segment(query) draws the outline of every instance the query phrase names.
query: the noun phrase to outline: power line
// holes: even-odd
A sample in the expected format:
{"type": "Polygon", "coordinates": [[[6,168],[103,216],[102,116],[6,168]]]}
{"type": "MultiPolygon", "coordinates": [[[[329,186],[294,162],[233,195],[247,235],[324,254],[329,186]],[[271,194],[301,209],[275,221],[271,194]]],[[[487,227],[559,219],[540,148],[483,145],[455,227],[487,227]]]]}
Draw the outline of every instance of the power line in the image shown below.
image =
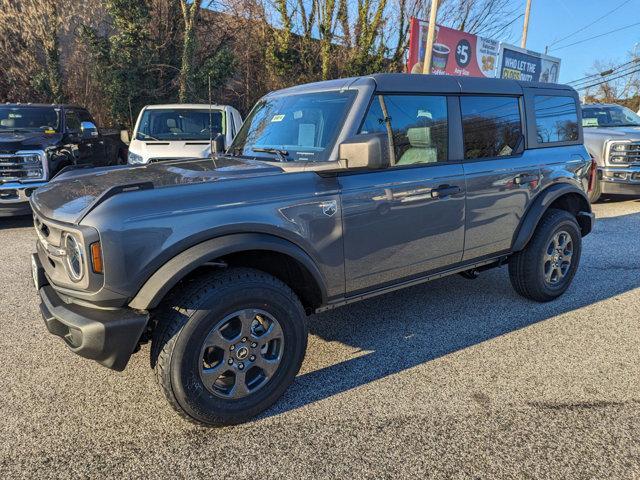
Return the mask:
{"type": "Polygon", "coordinates": [[[584,90],[618,79],[635,73],[640,72],[640,68],[637,69],[611,78],[608,78],[599,82],[584,86],[575,88],[577,90],[584,90]]]}
{"type": "Polygon", "coordinates": [[[571,86],[574,88],[599,80],[597,77],[603,78],[608,77],[615,73],[616,74],[620,74],[625,73],[632,69],[638,67],[637,63],[640,62],[640,57],[631,61],[616,67],[598,73],[585,78],[578,81],[571,82],[571,86]]]}
{"type": "Polygon", "coordinates": [[[640,60],[640,57],[616,66],[612,67],[608,70],[603,71],[592,74],[567,82],[567,84],[571,84],[582,83],[584,80],[594,78],[592,77],[604,76],[609,74],[625,66],[636,62],[640,60]]]}
{"type": "Polygon", "coordinates": [[[585,26],[562,38],[551,43],[549,46],[550,47],[559,43],[568,38],[572,37],[572,36],[585,30],[595,24],[599,21],[618,10],[623,6],[630,2],[632,0],[626,0],[616,7],[610,11],[606,13],[592,22],[585,26]]]}
{"type": "Polygon", "coordinates": [[[638,22],[633,24],[618,28],[598,35],[591,37],[569,44],[551,49],[552,50],[558,50],[566,48],[598,38],[609,34],[618,32],[635,26],[640,25],[640,22],[638,22]]]}

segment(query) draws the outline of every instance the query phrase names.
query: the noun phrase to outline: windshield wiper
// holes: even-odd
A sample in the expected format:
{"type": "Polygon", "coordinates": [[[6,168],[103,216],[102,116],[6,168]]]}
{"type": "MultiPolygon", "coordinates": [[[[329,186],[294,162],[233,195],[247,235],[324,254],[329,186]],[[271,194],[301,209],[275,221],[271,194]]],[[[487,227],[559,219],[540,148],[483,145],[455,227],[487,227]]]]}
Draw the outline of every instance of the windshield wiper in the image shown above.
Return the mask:
{"type": "Polygon", "coordinates": [[[286,162],[291,161],[288,157],[289,153],[287,150],[275,148],[259,147],[254,147],[250,149],[255,152],[261,152],[268,153],[276,155],[279,161],[286,162]]]}
{"type": "Polygon", "coordinates": [[[145,140],[148,139],[155,141],[160,141],[160,140],[150,135],[143,132],[137,132],[141,135],[143,135],[145,140]]]}
{"type": "Polygon", "coordinates": [[[284,161],[288,161],[287,156],[290,154],[287,150],[270,147],[255,147],[250,149],[255,152],[261,152],[268,153],[276,155],[280,159],[284,161]]]}

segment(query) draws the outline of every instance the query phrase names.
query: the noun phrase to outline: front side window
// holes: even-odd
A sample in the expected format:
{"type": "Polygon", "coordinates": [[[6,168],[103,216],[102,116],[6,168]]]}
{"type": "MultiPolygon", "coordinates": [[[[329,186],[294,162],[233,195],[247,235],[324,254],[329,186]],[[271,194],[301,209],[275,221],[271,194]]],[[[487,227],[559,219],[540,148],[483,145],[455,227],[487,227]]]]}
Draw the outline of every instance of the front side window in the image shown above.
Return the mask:
{"type": "Polygon", "coordinates": [[[635,113],[626,107],[615,105],[596,105],[592,106],[586,106],[582,108],[582,123],[583,127],[602,127],[606,128],[613,127],[621,127],[630,126],[635,127],[640,126],[640,116],[635,113]]]}
{"type": "Polygon", "coordinates": [[[496,96],[462,96],[460,100],[463,126],[464,159],[471,159],[488,158],[512,155],[522,135],[522,131],[519,101],[518,97],[496,96]]]}
{"type": "Polygon", "coordinates": [[[33,131],[56,132],[59,130],[59,110],[53,107],[18,107],[0,106],[0,132],[7,131],[33,131]]]}
{"type": "Polygon", "coordinates": [[[193,140],[207,140],[219,133],[225,134],[222,110],[201,109],[146,109],[142,115],[136,136],[137,140],[162,140],[166,141],[193,140]]]}
{"type": "Polygon", "coordinates": [[[80,121],[77,116],[75,112],[71,111],[65,111],[65,121],[66,131],[72,133],[76,133],[80,131],[80,121]]]}
{"type": "Polygon", "coordinates": [[[283,158],[288,161],[328,161],[335,142],[355,97],[356,91],[328,91],[315,93],[293,94],[267,98],[259,101],[246,119],[229,149],[229,153],[255,157],[262,157],[270,160],[283,158]]]}
{"type": "Polygon", "coordinates": [[[375,97],[364,120],[359,133],[363,134],[392,132],[395,156],[395,165],[423,164],[447,161],[448,134],[447,101],[446,96],[408,95],[380,95],[375,97]]]}
{"type": "Polygon", "coordinates": [[[564,96],[542,96],[536,95],[534,98],[534,107],[536,120],[537,138],[539,143],[545,143],[574,141],[578,139],[578,125],[576,103],[574,97],[564,96]]]}

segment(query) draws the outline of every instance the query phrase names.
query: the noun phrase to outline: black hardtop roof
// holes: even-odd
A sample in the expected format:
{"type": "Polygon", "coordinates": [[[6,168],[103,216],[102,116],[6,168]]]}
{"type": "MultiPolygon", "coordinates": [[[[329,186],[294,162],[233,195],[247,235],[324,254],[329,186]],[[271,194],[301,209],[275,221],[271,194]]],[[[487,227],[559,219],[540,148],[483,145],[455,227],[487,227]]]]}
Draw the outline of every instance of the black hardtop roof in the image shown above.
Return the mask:
{"type": "Polygon", "coordinates": [[[521,95],[524,88],[539,88],[549,90],[561,90],[577,95],[574,89],[567,85],[535,82],[528,82],[506,79],[467,77],[444,75],[431,75],[400,73],[379,73],[365,76],[330,80],[299,85],[283,89],[272,93],[276,95],[342,89],[353,87],[371,85],[379,92],[400,93],[434,92],[441,93],[476,93],[521,95]]]}
{"type": "Polygon", "coordinates": [[[376,82],[377,89],[381,91],[404,91],[411,92],[428,90],[439,91],[446,91],[450,90],[462,93],[500,93],[509,94],[522,93],[522,88],[540,88],[575,92],[569,85],[549,83],[531,82],[507,79],[454,76],[450,75],[432,75],[397,73],[383,73],[367,76],[376,82]]]}

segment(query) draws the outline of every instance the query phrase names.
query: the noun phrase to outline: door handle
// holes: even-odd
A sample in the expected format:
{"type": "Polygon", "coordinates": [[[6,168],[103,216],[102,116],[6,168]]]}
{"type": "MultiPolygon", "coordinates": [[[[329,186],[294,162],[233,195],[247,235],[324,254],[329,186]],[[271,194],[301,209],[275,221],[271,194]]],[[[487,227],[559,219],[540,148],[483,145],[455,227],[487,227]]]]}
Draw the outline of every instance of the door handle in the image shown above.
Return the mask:
{"type": "Polygon", "coordinates": [[[431,193],[432,198],[443,198],[460,193],[461,189],[459,186],[445,185],[441,185],[432,190],[431,193]]]}
{"type": "Polygon", "coordinates": [[[519,174],[521,175],[517,175],[514,179],[514,183],[518,185],[521,185],[534,182],[535,181],[539,180],[539,179],[538,175],[530,174],[519,174]]]}

